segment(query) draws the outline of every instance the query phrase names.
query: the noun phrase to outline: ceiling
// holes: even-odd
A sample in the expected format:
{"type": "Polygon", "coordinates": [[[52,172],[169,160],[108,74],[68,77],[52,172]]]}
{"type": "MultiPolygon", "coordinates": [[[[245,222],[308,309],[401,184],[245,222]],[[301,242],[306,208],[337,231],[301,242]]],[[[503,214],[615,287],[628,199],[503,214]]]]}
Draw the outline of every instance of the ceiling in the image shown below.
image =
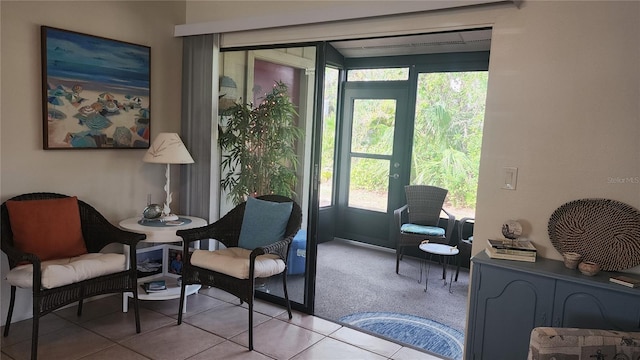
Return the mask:
{"type": "Polygon", "coordinates": [[[339,41],[331,42],[331,45],[337,49],[345,58],[352,58],[390,56],[413,55],[458,52],[483,51],[489,51],[491,42],[491,29],[478,29],[449,32],[377,38],[339,41]]]}

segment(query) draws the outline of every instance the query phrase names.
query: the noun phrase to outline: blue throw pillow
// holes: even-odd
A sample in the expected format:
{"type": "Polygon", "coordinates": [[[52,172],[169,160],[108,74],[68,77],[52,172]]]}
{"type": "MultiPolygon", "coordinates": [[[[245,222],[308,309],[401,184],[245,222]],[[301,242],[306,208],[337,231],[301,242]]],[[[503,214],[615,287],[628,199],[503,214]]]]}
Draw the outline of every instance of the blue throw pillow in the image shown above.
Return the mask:
{"type": "Polygon", "coordinates": [[[286,227],[292,211],[293,206],[293,202],[286,202],[280,203],[262,200],[251,197],[247,199],[239,240],[238,247],[252,250],[257,247],[266,246],[282,239],[285,235],[286,227]]]}

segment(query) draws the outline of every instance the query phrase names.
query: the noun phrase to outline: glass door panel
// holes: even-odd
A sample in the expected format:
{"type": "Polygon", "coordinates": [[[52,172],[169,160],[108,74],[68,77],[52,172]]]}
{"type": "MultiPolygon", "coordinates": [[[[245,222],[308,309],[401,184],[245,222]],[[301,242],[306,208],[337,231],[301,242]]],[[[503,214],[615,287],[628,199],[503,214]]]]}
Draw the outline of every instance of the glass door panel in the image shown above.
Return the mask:
{"type": "Polygon", "coordinates": [[[349,187],[349,197],[348,206],[358,208],[386,213],[387,212],[390,158],[393,153],[393,145],[396,109],[396,99],[354,99],[353,104],[352,131],[351,136],[351,157],[349,187]]]}
{"type": "Polygon", "coordinates": [[[343,119],[341,148],[349,150],[341,153],[338,205],[337,236],[387,247],[393,247],[395,237],[391,235],[392,223],[392,211],[399,206],[402,185],[401,180],[403,164],[409,164],[401,145],[410,117],[407,116],[408,81],[391,81],[389,82],[366,82],[346,83],[342,115],[343,119]]]}
{"type": "MultiPolygon", "coordinates": [[[[293,198],[303,209],[303,217],[301,229],[291,245],[288,262],[289,266],[287,272],[288,295],[295,309],[309,309],[308,297],[305,292],[308,287],[307,266],[309,237],[307,231],[308,208],[312,182],[310,168],[311,158],[310,143],[304,140],[312,138],[312,134],[315,94],[316,46],[308,47],[262,49],[256,50],[231,50],[221,52],[220,73],[219,127],[224,131],[227,123],[225,110],[234,104],[244,102],[251,103],[251,108],[256,108],[278,81],[287,85],[287,94],[292,101],[298,115],[295,119],[296,125],[304,135],[294,145],[298,163],[295,169],[297,181],[293,189],[294,193],[293,198]]],[[[282,284],[282,275],[264,280],[256,279],[256,296],[274,302],[284,304],[284,290],[282,284]]],[[[220,214],[224,214],[236,206],[223,190],[220,206],[220,214]]],[[[221,153],[223,160],[229,153],[221,153]]],[[[244,166],[241,171],[251,171],[244,166]]]]}
{"type": "Polygon", "coordinates": [[[364,153],[372,155],[392,155],[396,108],[396,101],[393,99],[355,99],[353,106],[353,126],[351,144],[351,149],[352,153],[364,153]]]}
{"type": "Polygon", "coordinates": [[[325,207],[333,205],[335,152],[336,146],[336,117],[338,105],[338,87],[340,70],[329,67],[325,67],[325,74],[322,125],[322,139],[321,162],[319,194],[319,207],[325,207]]]}
{"type": "Polygon", "coordinates": [[[349,193],[348,206],[352,208],[356,208],[384,213],[387,214],[388,194],[389,160],[379,159],[363,158],[352,156],[351,161],[351,169],[349,185],[349,193]]]}

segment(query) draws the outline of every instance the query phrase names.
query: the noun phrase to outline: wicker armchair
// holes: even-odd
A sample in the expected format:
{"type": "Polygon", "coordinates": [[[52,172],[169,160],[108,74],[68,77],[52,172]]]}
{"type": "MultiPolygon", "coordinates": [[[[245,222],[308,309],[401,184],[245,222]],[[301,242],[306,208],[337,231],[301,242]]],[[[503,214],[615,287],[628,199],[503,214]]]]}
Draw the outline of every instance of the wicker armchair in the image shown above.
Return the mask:
{"type": "MultiPolygon", "coordinates": [[[[130,292],[134,293],[134,301],[136,332],[140,334],[140,325],[137,292],[137,274],[135,266],[125,269],[124,261],[118,263],[122,270],[84,279],[78,282],[52,287],[44,285],[48,265],[52,261],[43,261],[34,254],[20,251],[15,245],[14,233],[11,226],[9,210],[6,201],[0,208],[1,224],[1,250],[7,255],[10,270],[10,274],[26,270],[31,276],[22,277],[31,285],[33,297],[33,317],[31,359],[37,359],[39,319],[43,316],[70,303],[78,302],[77,316],[81,316],[84,299],[102,294],[130,292]]],[[[111,224],[93,207],[82,201],[78,200],[81,232],[89,257],[103,256],[98,252],[110,243],[119,243],[134,248],[139,241],[145,239],[145,235],[124,231],[111,224]]],[[[18,201],[55,199],[70,198],[65,195],[50,193],[31,193],[14,197],[9,200],[18,201]]],[[[5,338],[9,334],[11,319],[15,301],[17,285],[8,280],[11,285],[10,301],[4,333],[5,338]]],[[[136,251],[130,251],[129,264],[136,264],[136,251]]],[[[124,260],[123,255],[117,255],[119,260],[124,260]]],[[[85,263],[91,265],[90,261],[85,263]]]]}
{"type": "Polygon", "coordinates": [[[277,195],[264,195],[256,199],[280,203],[292,203],[292,208],[284,234],[284,238],[269,245],[258,247],[250,251],[245,249],[241,256],[231,259],[235,254],[231,256],[221,255],[224,251],[234,252],[243,250],[238,247],[241,235],[241,231],[247,202],[241,203],[216,222],[203,227],[177,231],[177,235],[183,238],[183,253],[186,257],[183,267],[181,295],[178,316],[178,325],[182,322],[186,286],[192,284],[199,284],[211,286],[225,291],[238,297],[240,301],[248,303],[248,310],[249,350],[253,350],[253,309],[256,277],[266,277],[281,274],[283,281],[283,286],[289,320],[292,316],[287,287],[287,262],[289,249],[293,238],[301,227],[302,215],[299,205],[289,198],[277,195]],[[224,245],[226,249],[214,251],[196,250],[191,254],[189,249],[192,242],[206,239],[216,239],[224,245]],[[229,268],[218,265],[213,261],[204,264],[194,265],[191,261],[200,255],[207,256],[219,256],[218,259],[224,258],[224,264],[230,264],[229,268]],[[265,258],[274,255],[265,261],[271,262],[275,261],[284,267],[263,276],[265,258]],[[245,267],[248,260],[249,264],[248,274],[239,275],[230,268],[239,263],[245,267]]]}
{"type": "Polygon", "coordinates": [[[475,219],[470,217],[464,217],[458,221],[458,237],[457,246],[459,250],[458,261],[455,278],[456,282],[458,279],[459,271],[461,266],[464,260],[465,265],[471,257],[472,244],[473,240],[473,234],[475,219]]]}
{"type": "Polygon", "coordinates": [[[405,189],[407,204],[395,210],[394,215],[395,221],[398,227],[396,253],[396,273],[399,273],[399,263],[403,256],[406,247],[418,247],[422,241],[427,240],[438,243],[449,245],[454,228],[455,222],[455,217],[444,209],[443,206],[448,190],[433,186],[421,185],[407,185],[405,189]],[[446,229],[439,226],[441,212],[443,212],[448,216],[446,229]]]}

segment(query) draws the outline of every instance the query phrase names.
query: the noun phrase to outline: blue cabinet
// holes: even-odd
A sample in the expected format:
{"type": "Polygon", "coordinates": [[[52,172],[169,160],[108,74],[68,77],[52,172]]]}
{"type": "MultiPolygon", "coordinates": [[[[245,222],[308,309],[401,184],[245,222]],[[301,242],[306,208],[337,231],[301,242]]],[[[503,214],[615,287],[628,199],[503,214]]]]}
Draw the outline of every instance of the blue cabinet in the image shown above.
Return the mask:
{"type": "Polygon", "coordinates": [[[627,294],[623,292],[614,292],[610,290],[572,282],[561,281],[556,288],[554,311],[553,327],[566,327],[612,329],[635,332],[640,331],[640,289],[634,289],[635,294],[627,294]]]}
{"type": "Polygon", "coordinates": [[[628,331],[640,331],[640,289],[633,289],[609,282],[609,277],[616,273],[602,272],[594,277],[583,276],[579,271],[565,268],[561,261],[540,258],[534,263],[492,259],[482,252],[472,258],[473,266],[472,270],[469,315],[469,324],[466,336],[465,359],[489,359],[493,360],[508,359],[526,359],[531,330],[535,327],[545,326],[594,328],[628,331]]]}
{"type": "Polygon", "coordinates": [[[552,312],[553,305],[552,301],[554,280],[529,274],[505,271],[501,268],[474,263],[472,284],[480,286],[472,292],[471,297],[473,311],[470,314],[470,319],[474,319],[474,340],[471,346],[467,346],[467,352],[474,354],[470,359],[526,359],[529,340],[528,336],[533,328],[549,322],[552,312]]]}

